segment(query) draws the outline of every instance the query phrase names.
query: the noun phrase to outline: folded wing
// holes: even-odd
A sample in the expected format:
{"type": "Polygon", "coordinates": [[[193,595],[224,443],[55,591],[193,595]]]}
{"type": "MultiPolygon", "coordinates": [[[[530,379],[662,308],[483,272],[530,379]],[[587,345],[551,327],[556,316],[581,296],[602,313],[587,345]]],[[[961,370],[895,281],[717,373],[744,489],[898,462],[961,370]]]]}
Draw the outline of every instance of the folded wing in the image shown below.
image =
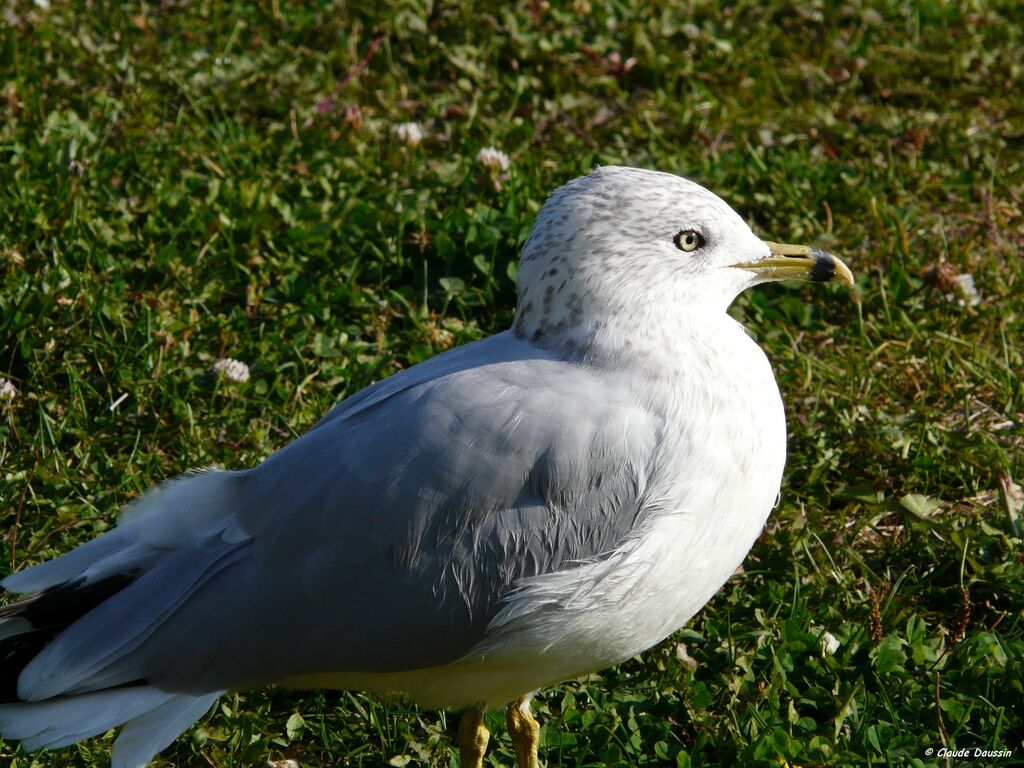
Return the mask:
{"type": "MultiPolygon", "coordinates": [[[[488,624],[521,578],[573,568],[609,554],[632,534],[643,517],[659,422],[614,380],[548,355],[506,333],[441,356],[382,382],[341,404],[308,433],[248,472],[209,472],[171,482],[144,498],[117,529],[57,560],[8,578],[3,585],[15,591],[77,589],[124,573],[129,583],[84,612],[70,611],[68,626],[49,627],[37,651],[18,672],[17,697],[36,701],[144,682],[161,690],[196,693],[253,686],[297,675],[344,671],[398,671],[438,665],[456,659],[484,637],[488,624]]],[[[6,620],[12,640],[40,632],[15,611],[0,621],[0,644],[6,620]]]]}

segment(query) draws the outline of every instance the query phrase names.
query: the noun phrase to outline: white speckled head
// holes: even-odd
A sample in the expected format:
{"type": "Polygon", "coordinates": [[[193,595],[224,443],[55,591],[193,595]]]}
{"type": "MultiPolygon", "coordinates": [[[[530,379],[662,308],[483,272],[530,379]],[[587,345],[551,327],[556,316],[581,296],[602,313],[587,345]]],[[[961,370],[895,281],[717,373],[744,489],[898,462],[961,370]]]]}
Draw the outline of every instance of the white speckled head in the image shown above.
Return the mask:
{"type": "Polygon", "coordinates": [[[519,298],[514,329],[519,336],[545,346],[589,347],[593,335],[656,321],[670,322],[682,313],[722,313],[740,291],[758,282],[752,273],[733,268],[736,263],[763,260],[770,255],[769,248],[724,201],[698,184],[671,174],[625,167],[602,167],[561,187],[551,195],[539,215],[523,249],[518,276],[519,298]],[[687,253],[679,244],[680,232],[697,234],[697,248],[687,253]]]}

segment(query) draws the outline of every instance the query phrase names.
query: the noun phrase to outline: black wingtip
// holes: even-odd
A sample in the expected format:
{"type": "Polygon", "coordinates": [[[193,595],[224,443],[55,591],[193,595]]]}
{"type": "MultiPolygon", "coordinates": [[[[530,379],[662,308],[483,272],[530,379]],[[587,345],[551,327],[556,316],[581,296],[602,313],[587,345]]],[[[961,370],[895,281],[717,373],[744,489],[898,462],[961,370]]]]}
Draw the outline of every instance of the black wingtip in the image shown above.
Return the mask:
{"type": "Polygon", "coordinates": [[[88,584],[80,579],[61,584],[28,596],[19,601],[0,608],[0,624],[6,621],[19,621],[18,630],[0,640],[0,702],[18,702],[17,683],[22,669],[65,628],[133,582],[139,575],[138,569],[113,575],[88,584]]]}

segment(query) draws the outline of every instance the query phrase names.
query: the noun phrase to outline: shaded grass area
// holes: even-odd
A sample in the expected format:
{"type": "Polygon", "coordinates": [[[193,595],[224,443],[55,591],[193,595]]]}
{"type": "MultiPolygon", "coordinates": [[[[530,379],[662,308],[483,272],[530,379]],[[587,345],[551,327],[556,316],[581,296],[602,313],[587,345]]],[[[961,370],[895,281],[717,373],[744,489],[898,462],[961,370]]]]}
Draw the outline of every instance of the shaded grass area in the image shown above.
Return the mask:
{"type": "MultiPolygon", "coordinates": [[[[1024,765],[1021,479],[1024,475],[1024,265],[1024,101],[1021,95],[1024,13],[1015,2],[764,2],[651,4],[607,2],[492,4],[301,4],[169,0],[155,5],[9,2],[0,30],[0,373],[19,393],[0,402],[0,484],[4,572],[55,556],[113,525],[118,509],[152,484],[198,465],[250,466],[301,433],[335,402],[388,374],[510,324],[517,251],[547,191],[598,164],[623,163],[682,173],[720,193],[768,238],[821,245],[842,254],[859,278],[856,295],[778,285],[747,293],[733,307],[773,360],[790,418],[790,458],[780,507],[739,574],[685,630],[640,658],[591,678],[542,692],[537,703],[548,765],[1024,765]],[[223,356],[245,360],[253,376],[241,387],[212,376],[212,363],[223,356]],[[507,151],[512,165],[499,183],[473,159],[487,145],[507,151]],[[937,757],[942,747],[1016,750],[1012,759],[937,757]],[[392,127],[418,121],[425,136],[416,148],[401,143],[392,127]],[[972,274],[982,300],[975,306],[950,278],[972,274]],[[832,656],[822,650],[826,631],[840,643],[832,656]]],[[[163,765],[245,766],[288,755],[308,765],[454,765],[453,717],[377,696],[273,690],[234,695],[162,756],[163,765]]],[[[89,766],[107,761],[110,738],[30,757],[4,744],[0,758],[8,766],[89,766]]],[[[494,714],[491,765],[511,764],[502,718],[494,714]]]]}

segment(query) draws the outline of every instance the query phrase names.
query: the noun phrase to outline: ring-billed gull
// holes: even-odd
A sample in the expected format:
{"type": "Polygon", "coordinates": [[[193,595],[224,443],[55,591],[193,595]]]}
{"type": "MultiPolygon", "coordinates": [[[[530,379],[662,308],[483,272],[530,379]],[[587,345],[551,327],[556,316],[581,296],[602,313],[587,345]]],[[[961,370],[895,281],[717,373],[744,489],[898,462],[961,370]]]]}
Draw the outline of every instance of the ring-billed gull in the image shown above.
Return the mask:
{"type": "Polygon", "coordinates": [[[538,725],[529,711],[532,691],[628,659],[662,640],[692,617],[734,572],[760,532],[779,492],[785,454],[785,415],[772,371],[762,351],[724,310],[741,290],[776,279],[853,282],[846,265],[819,249],[762,242],[726,203],[697,184],[670,174],[607,166],[561,187],[547,200],[522,251],[513,329],[435,357],[350,396],[301,437],[251,470],[197,472],[168,482],[129,506],[116,528],[59,558],[8,577],[2,586],[29,596],[0,612],[0,733],[31,748],[63,746],[125,724],[113,747],[114,768],[141,767],[207,711],[222,692],[269,684],[404,692],[423,705],[465,708],[458,739],[463,768],[481,767],[488,739],[483,712],[508,703],[507,721],[520,768],[537,768],[538,725]]]}

